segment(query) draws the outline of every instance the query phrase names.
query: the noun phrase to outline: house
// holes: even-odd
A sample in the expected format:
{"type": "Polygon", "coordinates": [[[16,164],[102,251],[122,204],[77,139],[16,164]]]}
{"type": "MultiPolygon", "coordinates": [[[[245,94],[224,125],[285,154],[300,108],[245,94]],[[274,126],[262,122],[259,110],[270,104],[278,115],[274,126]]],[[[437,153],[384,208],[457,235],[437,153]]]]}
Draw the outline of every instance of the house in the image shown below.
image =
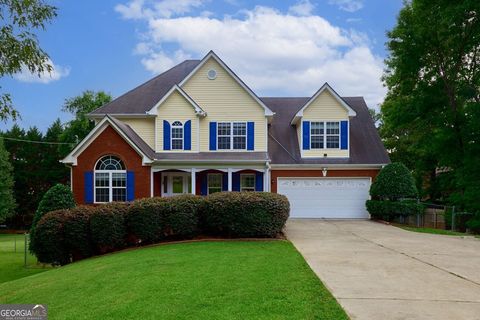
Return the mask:
{"type": "Polygon", "coordinates": [[[117,201],[130,201],[140,198],[158,196],[166,197],[187,193],[205,195],[221,191],[267,191],[285,194],[292,204],[291,217],[334,218],[368,218],[365,206],[371,182],[389,159],[362,97],[341,97],[326,83],[311,97],[258,97],[212,50],[201,60],[186,60],[89,114],[97,122],[94,128],[62,162],[71,167],[71,185],[77,203],[84,204],[117,201]]]}

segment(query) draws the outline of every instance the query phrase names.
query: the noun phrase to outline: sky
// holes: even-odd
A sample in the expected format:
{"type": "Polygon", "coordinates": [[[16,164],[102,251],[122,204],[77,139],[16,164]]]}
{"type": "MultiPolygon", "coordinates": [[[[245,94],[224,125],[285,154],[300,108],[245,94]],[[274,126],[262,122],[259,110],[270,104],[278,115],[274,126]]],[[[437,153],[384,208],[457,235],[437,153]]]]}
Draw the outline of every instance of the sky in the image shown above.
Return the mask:
{"type": "MultiPolygon", "coordinates": [[[[49,54],[54,71],[40,77],[23,72],[12,77],[0,79],[1,90],[11,93],[16,107],[22,116],[17,122],[23,129],[34,125],[44,132],[57,117],[63,122],[69,121],[72,116],[61,111],[65,99],[81,94],[85,90],[106,91],[115,98],[186,59],[200,59],[213,49],[228,66],[259,96],[311,96],[327,81],[341,96],[364,96],[369,107],[376,108],[383,101],[386,91],[381,80],[386,55],[386,32],[395,25],[397,15],[402,6],[402,0],[293,0],[289,1],[207,0],[94,0],[72,1],[47,1],[58,8],[58,17],[43,31],[37,33],[42,48],[49,54]]],[[[0,123],[0,131],[11,127],[12,122],[0,123]]]]}

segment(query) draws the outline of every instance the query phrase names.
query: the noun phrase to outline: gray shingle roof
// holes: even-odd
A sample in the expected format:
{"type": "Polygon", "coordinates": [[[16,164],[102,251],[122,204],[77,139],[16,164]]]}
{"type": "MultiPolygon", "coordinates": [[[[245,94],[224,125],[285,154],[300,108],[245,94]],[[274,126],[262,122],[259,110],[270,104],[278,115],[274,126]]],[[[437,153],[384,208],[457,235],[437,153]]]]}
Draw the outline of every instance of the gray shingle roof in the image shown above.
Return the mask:
{"type": "Polygon", "coordinates": [[[90,115],[119,114],[144,114],[148,111],[171,89],[173,85],[177,84],[183,80],[200,62],[200,60],[187,60],[153,78],[152,79],[137,87],[90,113],[90,115]]]}
{"type": "Polygon", "coordinates": [[[309,99],[308,97],[290,98],[265,97],[261,99],[270,109],[276,113],[269,130],[269,154],[272,164],[384,164],[390,162],[389,158],[372,120],[363,97],[345,97],[341,98],[358,114],[350,119],[350,156],[348,159],[334,158],[302,159],[300,153],[299,142],[297,136],[296,127],[290,124],[293,117],[309,99]]]}

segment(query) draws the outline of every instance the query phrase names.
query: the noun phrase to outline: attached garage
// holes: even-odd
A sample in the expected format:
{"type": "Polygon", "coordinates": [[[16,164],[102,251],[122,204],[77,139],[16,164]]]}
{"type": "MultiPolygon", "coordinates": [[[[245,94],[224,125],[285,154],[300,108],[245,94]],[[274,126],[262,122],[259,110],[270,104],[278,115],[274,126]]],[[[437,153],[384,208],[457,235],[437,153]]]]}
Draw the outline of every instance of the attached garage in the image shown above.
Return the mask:
{"type": "Polygon", "coordinates": [[[369,190],[371,182],[371,178],[310,178],[303,177],[299,178],[283,178],[279,177],[277,183],[277,193],[285,195],[289,199],[291,206],[290,218],[318,218],[341,219],[359,219],[368,218],[369,216],[365,206],[365,202],[369,197],[369,190]]]}

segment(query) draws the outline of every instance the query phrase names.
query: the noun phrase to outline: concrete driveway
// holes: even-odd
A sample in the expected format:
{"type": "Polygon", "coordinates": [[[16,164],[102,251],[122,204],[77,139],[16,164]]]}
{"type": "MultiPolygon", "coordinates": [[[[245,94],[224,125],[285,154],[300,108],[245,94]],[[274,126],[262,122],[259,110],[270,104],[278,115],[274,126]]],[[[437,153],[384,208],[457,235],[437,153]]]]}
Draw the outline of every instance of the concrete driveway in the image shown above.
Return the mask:
{"type": "Polygon", "coordinates": [[[472,237],[458,237],[416,233],[370,221],[360,221],[306,220],[289,220],[287,224],[287,236],[306,259],[310,266],[336,298],[352,319],[384,320],[391,319],[480,319],[480,240],[472,237]]]}

